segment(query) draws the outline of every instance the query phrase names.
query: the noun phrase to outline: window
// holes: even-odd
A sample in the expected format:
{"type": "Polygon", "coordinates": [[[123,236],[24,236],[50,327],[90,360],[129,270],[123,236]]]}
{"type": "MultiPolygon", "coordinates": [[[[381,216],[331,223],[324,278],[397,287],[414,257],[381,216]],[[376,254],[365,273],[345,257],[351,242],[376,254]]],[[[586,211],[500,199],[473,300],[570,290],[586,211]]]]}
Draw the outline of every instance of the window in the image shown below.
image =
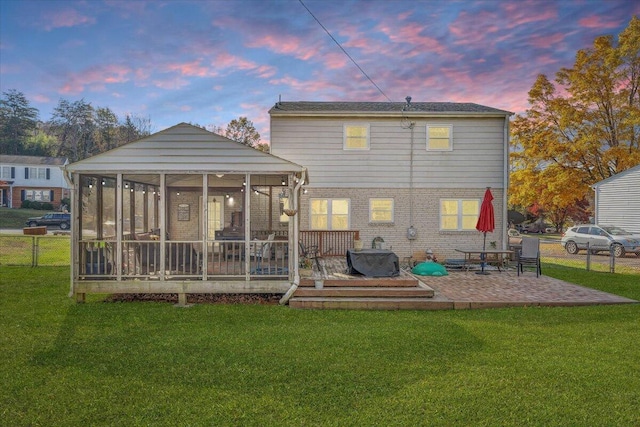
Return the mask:
{"type": "Polygon", "coordinates": [[[30,168],[25,168],[25,179],[40,180],[50,179],[49,172],[48,168],[28,167],[30,168]]]}
{"type": "Polygon", "coordinates": [[[37,189],[39,190],[25,190],[24,199],[26,200],[44,202],[51,202],[51,191],[42,189],[43,190],[37,189]]]}
{"type": "Polygon", "coordinates": [[[310,221],[312,230],[348,230],[350,221],[349,216],[349,207],[350,203],[349,199],[311,199],[311,216],[310,221]]]}
{"type": "Polygon", "coordinates": [[[13,174],[12,173],[12,167],[8,166],[2,166],[1,171],[1,178],[4,179],[10,179],[14,178],[13,174]]]}
{"type": "Polygon", "coordinates": [[[427,151],[450,151],[453,149],[452,144],[452,125],[427,125],[427,151]]]}
{"type": "Polygon", "coordinates": [[[344,124],[344,133],[343,150],[369,150],[369,125],[367,124],[360,125],[350,124],[344,124]]]}
{"type": "Polygon", "coordinates": [[[369,221],[375,223],[390,223],[394,221],[394,200],[390,198],[370,198],[369,201],[369,221]]]}
{"type": "Polygon", "coordinates": [[[476,199],[441,199],[440,204],[440,230],[475,230],[479,214],[480,200],[476,199]]]}

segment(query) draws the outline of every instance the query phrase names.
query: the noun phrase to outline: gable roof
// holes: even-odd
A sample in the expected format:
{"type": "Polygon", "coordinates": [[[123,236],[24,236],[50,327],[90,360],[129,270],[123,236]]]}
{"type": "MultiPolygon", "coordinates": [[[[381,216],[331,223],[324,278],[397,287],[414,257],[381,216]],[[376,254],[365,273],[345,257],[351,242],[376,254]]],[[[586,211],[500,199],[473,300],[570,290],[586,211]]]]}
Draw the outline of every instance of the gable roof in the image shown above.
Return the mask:
{"type": "Polygon", "coordinates": [[[600,181],[592,185],[592,188],[596,189],[598,187],[602,185],[618,179],[623,177],[629,174],[632,174],[640,171],[640,164],[639,164],[635,166],[618,173],[610,177],[600,181]]]}
{"type": "Polygon", "coordinates": [[[67,158],[61,157],[47,157],[39,156],[17,155],[0,155],[0,163],[4,164],[23,165],[31,165],[54,166],[63,166],[68,162],[67,158]]]}
{"type": "Polygon", "coordinates": [[[339,115],[359,115],[400,116],[404,114],[414,116],[433,116],[452,115],[467,116],[471,115],[506,116],[512,115],[512,112],[507,111],[472,103],[430,102],[411,102],[407,108],[407,103],[399,102],[318,102],[301,101],[297,102],[278,102],[268,111],[271,116],[306,115],[332,116],[339,115]]]}
{"type": "Polygon", "coordinates": [[[160,172],[164,171],[181,172],[269,173],[286,173],[303,171],[303,167],[294,163],[258,150],[195,126],[184,122],[149,136],[86,159],[71,164],[66,167],[67,172],[160,172]]]}

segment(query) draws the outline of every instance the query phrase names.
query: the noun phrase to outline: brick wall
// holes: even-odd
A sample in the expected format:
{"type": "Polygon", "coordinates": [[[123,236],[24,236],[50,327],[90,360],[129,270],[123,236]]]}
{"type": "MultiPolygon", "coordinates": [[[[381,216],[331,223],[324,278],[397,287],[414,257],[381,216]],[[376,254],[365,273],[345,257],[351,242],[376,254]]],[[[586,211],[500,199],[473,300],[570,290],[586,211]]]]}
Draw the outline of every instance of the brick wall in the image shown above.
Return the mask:
{"type": "MultiPolygon", "coordinates": [[[[300,229],[310,230],[309,204],[311,198],[350,198],[350,229],[359,231],[364,248],[370,248],[375,237],[383,237],[386,247],[391,249],[401,257],[408,256],[417,251],[433,250],[439,260],[463,257],[460,253],[455,252],[454,248],[481,248],[483,243],[483,234],[477,231],[440,231],[440,198],[455,199],[476,198],[481,202],[486,189],[413,189],[413,225],[410,220],[411,214],[410,189],[379,189],[375,190],[320,188],[308,188],[308,193],[301,197],[300,206],[302,214],[300,218],[300,229]],[[392,198],[394,202],[394,222],[389,224],[377,224],[369,222],[369,198],[392,198]],[[415,240],[407,240],[407,229],[411,224],[417,229],[418,235],[415,240]]],[[[494,209],[496,213],[496,230],[487,234],[487,248],[494,240],[498,248],[502,248],[503,230],[502,213],[502,189],[492,189],[494,209]]]]}

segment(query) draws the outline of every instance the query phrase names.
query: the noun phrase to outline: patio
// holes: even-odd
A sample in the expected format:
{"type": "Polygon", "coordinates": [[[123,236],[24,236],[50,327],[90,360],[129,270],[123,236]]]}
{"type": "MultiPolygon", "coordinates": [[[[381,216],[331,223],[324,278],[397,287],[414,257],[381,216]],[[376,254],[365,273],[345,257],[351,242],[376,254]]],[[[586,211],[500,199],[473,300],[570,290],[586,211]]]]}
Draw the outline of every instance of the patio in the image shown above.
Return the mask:
{"type": "Polygon", "coordinates": [[[289,304],[295,308],[356,309],[412,309],[433,310],[466,309],[542,306],[577,306],[637,303],[637,301],[596,290],[576,285],[543,275],[537,278],[534,272],[527,271],[519,276],[514,269],[492,272],[488,275],[479,275],[472,271],[449,271],[449,276],[415,276],[404,270],[398,278],[362,278],[345,274],[347,261],[342,257],[330,257],[325,259],[325,266],[327,270],[324,289],[316,291],[314,296],[298,297],[313,286],[314,279],[302,280],[300,289],[304,290],[294,295],[289,304]],[[395,297],[388,293],[373,292],[369,297],[362,296],[334,296],[341,293],[335,289],[348,289],[359,288],[361,294],[363,289],[389,289],[394,280],[405,281],[409,278],[415,279],[420,283],[408,286],[412,288],[419,287],[433,292],[433,298],[425,295],[415,297],[410,301],[405,296],[395,297]]]}

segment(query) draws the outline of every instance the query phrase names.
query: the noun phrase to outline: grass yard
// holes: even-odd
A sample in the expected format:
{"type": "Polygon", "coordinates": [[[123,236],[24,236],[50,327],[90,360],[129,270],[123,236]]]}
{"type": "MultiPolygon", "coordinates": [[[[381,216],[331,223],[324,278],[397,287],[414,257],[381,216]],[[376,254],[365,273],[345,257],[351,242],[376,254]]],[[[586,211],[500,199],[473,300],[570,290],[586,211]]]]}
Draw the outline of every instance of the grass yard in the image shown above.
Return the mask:
{"type": "Polygon", "coordinates": [[[25,223],[28,218],[41,216],[49,212],[49,211],[30,209],[20,209],[22,208],[15,209],[4,207],[0,207],[0,229],[21,229],[26,226],[25,223]]]}
{"type": "MultiPolygon", "coordinates": [[[[527,308],[431,312],[305,311],[266,305],[196,305],[184,310],[165,303],[104,303],[101,296],[89,296],[87,304],[74,304],[68,296],[69,267],[2,267],[0,273],[0,425],[23,426],[113,426],[235,425],[262,426],[369,426],[457,425],[494,426],[640,425],[640,305],[558,308],[527,308]]],[[[592,279],[599,286],[620,290],[620,295],[638,298],[638,276],[589,273],[560,265],[544,265],[545,273],[581,283],[592,279]]]]}

